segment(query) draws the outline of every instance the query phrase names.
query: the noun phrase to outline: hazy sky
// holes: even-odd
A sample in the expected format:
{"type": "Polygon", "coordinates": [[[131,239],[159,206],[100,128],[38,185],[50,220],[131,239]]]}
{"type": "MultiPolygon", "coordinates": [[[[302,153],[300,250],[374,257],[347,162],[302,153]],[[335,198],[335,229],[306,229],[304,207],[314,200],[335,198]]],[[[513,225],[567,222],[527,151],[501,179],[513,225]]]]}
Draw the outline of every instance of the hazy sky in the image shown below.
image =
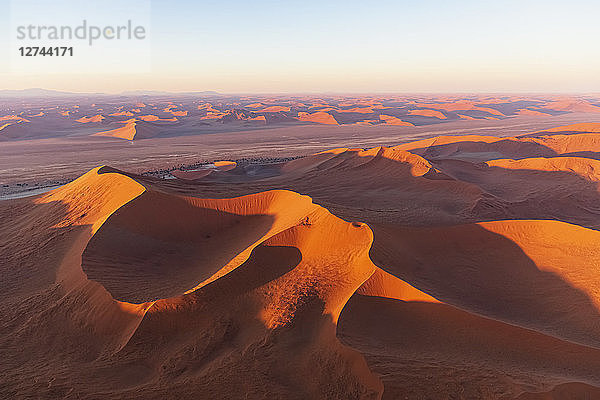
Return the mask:
{"type": "MultiPolygon", "coordinates": [[[[75,91],[95,91],[114,92],[137,89],[178,91],[213,90],[224,92],[559,92],[600,92],[600,0],[444,1],[438,0],[400,1],[307,0],[301,1],[180,1],[140,1],[140,10],[149,3],[149,58],[140,58],[138,71],[131,68],[125,73],[114,72],[115,60],[102,59],[94,64],[99,70],[74,72],[49,71],[43,65],[26,72],[11,67],[10,60],[16,56],[18,46],[9,40],[12,30],[10,12],[0,12],[0,48],[4,55],[0,60],[0,89],[38,87],[75,91]]],[[[101,11],[103,1],[85,1],[101,11]]],[[[3,9],[8,9],[10,1],[0,0],[3,9]]],[[[128,59],[129,68],[138,61],[128,59]]],[[[84,2],[73,1],[74,7],[84,2]]],[[[105,14],[116,18],[109,10],[105,14]]]]}

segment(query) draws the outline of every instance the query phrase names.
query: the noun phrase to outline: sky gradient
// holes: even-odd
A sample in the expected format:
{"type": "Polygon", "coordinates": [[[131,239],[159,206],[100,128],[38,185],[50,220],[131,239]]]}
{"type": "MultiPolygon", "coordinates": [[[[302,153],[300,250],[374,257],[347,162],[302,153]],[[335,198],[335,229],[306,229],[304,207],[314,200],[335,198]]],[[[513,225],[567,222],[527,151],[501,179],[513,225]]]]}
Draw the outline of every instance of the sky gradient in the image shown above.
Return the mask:
{"type": "MultiPolygon", "coordinates": [[[[414,1],[275,1],[151,1],[149,43],[152,56],[137,71],[104,71],[101,62],[94,73],[63,73],[42,68],[25,72],[11,71],[8,60],[16,48],[9,40],[9,13],[0,13],[0,49],[5,55],[0,62],[0,89],[18,89],[32,87],[77,91],[116,92],[135,89],[179,91],[212,90],[231,93],[338,92],[600,92],[600,25],[596,22],[600,11],[600,2],[588,0],[560,1],[440,1],[436,0],[414,1]]],[[[0,0],[0,6],[8,8],[9,0],[0,0]]]]}

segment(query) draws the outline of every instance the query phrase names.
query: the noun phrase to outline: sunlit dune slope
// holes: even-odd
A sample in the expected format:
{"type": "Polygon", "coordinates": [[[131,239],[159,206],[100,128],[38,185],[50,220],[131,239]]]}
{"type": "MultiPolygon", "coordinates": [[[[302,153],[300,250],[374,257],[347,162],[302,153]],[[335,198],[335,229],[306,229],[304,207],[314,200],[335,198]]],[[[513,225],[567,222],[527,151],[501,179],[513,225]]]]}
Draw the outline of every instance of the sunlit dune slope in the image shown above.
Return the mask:
{"type": "Polygon", "coordinates": [[[321,124],[332,125],[338,125],[337,120],[330,114],[326,112],[322,111],[318,111],[313,113],[301,112],[299,113],[298,118],[300,121],[317,123],[321,124]]]}
{"type": "Polygon", "coordinates": [[[600,123],[579,123],[577,124],[567,125],[548,129],[535,132],[534,134],[545,134],[568,133],[600,133],[600,123]]]}
{"type": "Polygon", "coordinates": [[[397,146],[394,148],[413,152],[432,159],[445,159],[449,158],[462,159],[470,161],[485,161],[498,158],[527,158],[531,157],[582,156],[590,158],[600,158],[600,135],[597,131],[597,124],[578,124],[571,127],[561,127],[554,130],[543,131],[521,137],[507,137],[503,138],[487,136],[468,135],[460,136],[442,136],[408,143],[397,146]]]}
{"type": "Polygon", "coordinates": [[[157,135],[160,131],[160,127],[151,123],[152,122],[140,121],[135,119],[131,119],[121,123],[123,126],[111,130],[95,133],[94,136],[104,136],[128,140],[151,138],[157,135]]]}

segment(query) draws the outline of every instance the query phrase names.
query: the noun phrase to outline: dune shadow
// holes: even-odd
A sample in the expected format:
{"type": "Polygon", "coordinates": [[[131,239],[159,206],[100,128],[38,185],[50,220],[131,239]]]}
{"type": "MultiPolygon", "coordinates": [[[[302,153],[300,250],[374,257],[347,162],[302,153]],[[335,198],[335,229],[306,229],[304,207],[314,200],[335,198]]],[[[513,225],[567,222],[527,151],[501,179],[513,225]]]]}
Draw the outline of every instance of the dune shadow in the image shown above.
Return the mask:
{"type": "Polygon", "coordinates": [[[82,256],[82,267],[88,278],[102,284],[116,300],[134,303],[142,303],[183,294],[214,274],[267,233],[272,226],[275,217],[268,215],[240,215],[201,206],[188,199],[147,190],[135,199],[124,205],[111,215],[90,240],[82,256]]]}
{"type": "Polygon", "coordinates": [[[492,388],[517,395],[521,389],[517,385],[545,387],[557,377],[569,381],[586,381],[600,386],[597,373],[600,369],[598,358],[600,350],[568,342],[531,330],[476,315],[445,304],[406,301],[355,294],[348,302],[339,319],[337,334],[340,340],[363,354],[372,370],[380,375],[385,387],[383,399],[403,398],[409,393],[417,393],[424,398],[425,394],[451,398],[459,392],[467,398],[481,398],[481,391],[492,388]],[[512,376],[509,384],[505,376],[512,376]]]}
{"type": "Polygon", "coordinates": [[[248,259],[239,266],[222,277],[196,290],[191,295],[197,298],[210,299],[230,298],[245,294],[269,283],[281,277],[298,266],[302,260],[302,253],[297,247],[291,246],[277,246],[261,244],[253,249],[248,259]]]}
{"type": "MultiPolygon", "coordinates": [[[[435,165],[460,181],[476,185],[492,196],[482,196],[470,210],[471,216],[464,222],[509,219],[546,219],[566,222],[597,230],[600,225],[600,183],[587,179],[576,172],[567,164],[564,171],[552,171],[532,168],[528,169],[508,168],[494,165],[490,166],[450,160],[444,160],[435,165]]],[[[562,162],[560,156],[547,162],[562,162]]],[[[588,171],[594,172],[592,165],[588,171]]]]}
{"type": "Polygon", "coordinates": [[[472,141],[468,140],[455,142],[444,144],[434,144],[421,148],[411,149],[410,151],[427,159],[433,160],[453,157],[467,160],[472,159],[476,160],[484,155],[484,160],[507,158],[518,159],[532,157],[555,157],[559,154],[554,150],[537,142],[526,142],[515,140],[508,138],[505,139],[499,138],[500,140],[489,143],[481,141],[472,141]]]}
{"type": "MultiPolygon", "coordinates": [[[[575,342],[600,347],[600,312],[589,295],[594,292],[595,282],[580,278],[587,286],[590,294],[572,285],[555,272],[543,270],[529,257],[517,243],[502,235],[491,231],[477,224],[471,224],[434,228],[411,228],[395,226],[371,225],[374,235],[374,241],[369,255],[377,266],[444,302],[489,317],[540,331],[575,342]]],[[[550,256],[547,262],[566,264],[555,267],[566,269],[570,268],[568,256],[558,261],[550,256]]],[[[539,243],[539,252],[548,247],[561,249],[561,243],[539,243]]],[[[535,228],[529,232],[535,235],[535,228]]]]}

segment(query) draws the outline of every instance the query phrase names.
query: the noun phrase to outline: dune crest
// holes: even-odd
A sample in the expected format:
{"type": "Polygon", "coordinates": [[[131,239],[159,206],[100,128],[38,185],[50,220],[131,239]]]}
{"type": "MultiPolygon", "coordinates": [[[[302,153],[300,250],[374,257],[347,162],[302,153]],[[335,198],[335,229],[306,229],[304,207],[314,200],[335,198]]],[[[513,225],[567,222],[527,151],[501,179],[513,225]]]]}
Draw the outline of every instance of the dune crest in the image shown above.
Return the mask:
{"type": "Polygon", "coordinates": [[[334,117],[334,116],[324,111],[318,111],[312,113],[300,112],[298,115],[298,119],[301,121],[317,123],[321,124],[334,125],[339,125],[338,121],[334,117]]]}
{"type": "Polygon", "coordinates": [[[123,126],[112,130],[104,131],[93,134],[93,136],[104,136],[133,141],[134,140],[154,137],[158,133],[159,129],[157,126],[153,125],[149,122],[142,120],[141,121],[134,118],[126,121],[121,122],[123,126]]]}

